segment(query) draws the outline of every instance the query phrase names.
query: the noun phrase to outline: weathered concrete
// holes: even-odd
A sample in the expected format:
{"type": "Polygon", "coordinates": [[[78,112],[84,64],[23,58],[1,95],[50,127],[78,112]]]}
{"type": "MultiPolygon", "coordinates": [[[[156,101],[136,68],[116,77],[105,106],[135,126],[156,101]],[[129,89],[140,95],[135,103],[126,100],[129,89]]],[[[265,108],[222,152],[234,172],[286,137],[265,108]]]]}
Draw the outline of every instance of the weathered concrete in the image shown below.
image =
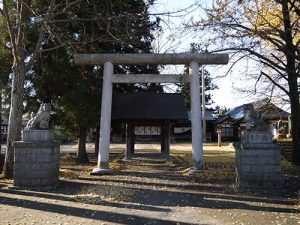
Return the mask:
{"type": "Polygon", "coordinates": [[[23,130],[22,133],[22,140],[25,142],[48,142],[53,140],[53,131],[51,130],[23,130]]]}
{"type": "Polygon", "coordinates": [[[272,143],[272,136],[269,132],[261,131],[252,131],[250,132],[244,132],[244,134],[242,136],[242,146],[257,144],[268,144],[272,143]]]}
{"type": "Polygon", "coordinates": [[[202,118],[203,122],[202,129],[203,138],[203,142],[206,142],[207,141],[206,122],[206,115],[205,110],[206,112],[205,105],[205,81],[204,70],[204,66],[202,66],[201,69],[201,82],[202,86],[201,84],[202,92],[201,90],[202,94],[201,92],[202,100],[202,118]]]}
{"type": "Polygon", "coordinates": [[[202,64],[227,64],[229,59],[228,54],[214,54],[206,53],[202,54],[198,53],[184,53],[162,54],[146,54],[139,53],[141,54],[75,54],[74,57],[75,64],[90,65],[96,65],[103,64],[107,62],[110,62],[114,64],[139,65],[137,64],[155,64],[157,65],[162,64],[166,65],[167,64],[188,64],[193,61],[202,64]]]}
{"type": "Polygon", "coordinates": [[[200,96],[200,92],[199,71],[199,64],[196,62],[191,62],[190,65],[190,74],[191,72],[190,79],[190,85],[191,107],[191,114],[192,136],[192,150],[193,154],[194,170],[202,170],[204,169],[203,160],[203,155],[202,136],[201,117],[200,96]]]}
{"type": "Polygon", "coordinates": [[[235,145],[236,151],[236,157],[237,187],[244,189],[272,189],[281,187],[281,150],[279,146],[271,142],[273,140],[269,138],[270,134],[266,132],[258,131],[246,131],[242,137],[242,143],[235,145]]]}
{"type": "Polygon", "coordinates": [[[13,182],[14,186],[27,187],[48,187],[53,185],[57,183],[59,179],[59,159],[60,143],[56,141],[44,142],[28,142],[21,141],[17,142],[13,142],[14,152],[14,180],[13,182]]]}
{"type": "Polygon", "coordinates": [[[100,131],[99,149],[98,156],[98,162],[97,167],[93,170],[91,174],[95,175],[99,174],[100,175],[110,173],[113,171],[109,167],[109,151],[110,139],[111,121],[111,117],[112,95],[112,83],[113,65],[109,62],[104,63],[104,75],[103,80],[102,99],[101,112],[100,131]]]}
{"type": "Polygon", "coordinates": [[[221,132],[222,134],[221,130],[217,130],[218,143],[217,141],[218,145],[218,147],[221,147],[221,143],[222,145],[221,140],[221,132]]]}
{"type": "Polygon", "coordinates": [[[199,63],[203,65],[208,64],[227,64],[229,59],[228,54],[211,54],[207,53],[203,54],[195,53],[178,53],[174,54],[78,54],[74,55],[75,64],[90,65],[95,65],[104,64],[104,76],[102,100],[101,121],[100,142],[98,162],[98,166],[93,170],[92,174],[112,173],[108,166],[109,162],[109,150],[110,134],[112,87],[112,83],[149,83],[190,82],[191,84],[191,100],[192,122],[192,132],[193,154],[194,167],[193,171],[203,171],[203,155],[201,117],[200,99],[199,78],[199,63]],[[144,64],[157,64],[155,65],[164,64],[189,64],[192,72],[191,76],[181,75],[174,76],[170,75],[150,75],[146,74],[136,75],[123,75],[113,74],[113,64],[119,64],[135,65],[144,64]]]}
{"type": "Polygon", "coordinates": [[[112,83],[187,83],[191,80],[189,75],[185,75],[165,74],[123,74],[114,74],[112,77],[112,83]]]}

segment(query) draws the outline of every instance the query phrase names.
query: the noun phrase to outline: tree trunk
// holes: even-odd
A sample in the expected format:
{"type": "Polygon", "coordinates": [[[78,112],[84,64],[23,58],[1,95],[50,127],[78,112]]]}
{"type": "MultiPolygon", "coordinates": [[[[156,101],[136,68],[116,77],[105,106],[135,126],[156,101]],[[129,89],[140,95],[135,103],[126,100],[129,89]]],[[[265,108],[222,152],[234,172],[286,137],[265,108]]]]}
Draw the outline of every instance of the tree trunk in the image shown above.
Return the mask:
{"type": "Polygon", "coordinates": [[[13,173],[14,151],[12,144],[13,141],[17,141],[21,139],[22,119],[23,109],[23,105],[24,83],[26,70],[25,65],[26,51],[25,47],[27,40],[27,26],[29,11],[29,7],[31,4],[31,0],[26,0],[17,2],[16,12],[16,18],[13,19],[14,16],[10,16],[11,10],[8,5],[7,2],[3,2],[3,11],[7,26],[12,46],[13,62],[13,76],[11,94],[10,112],[9,117],[8,127],[7,148],[5,156],[5,161],[3,170],[5,178],[13,178],[13,173]],[[14,25],[12,22],[14,19],[16,22],[14,25]]]}
{"type": "MultiPolygon", "coordinates": [[[[2,94],[0,89],[0,158],[1,156],[2,151],[1,153],[2,147],[1,149],[2,142],[2,134],[3,136],[2,131],[2,94]]],[[[2,170],[2,164],[0,167],[0,173],[2,170]]]]}
{"type": "Polygon", "coordinates": [[[292,163],[299,166],[300,164],[300,125],[299,127],[300,121],[300,112],[299,95],[297,82],[297,78],[296,76],[292,78],[294,79],[289,79],[290,95],[291,112],[292,128],[293,148],[293,152],[292,163]]]}
{"type": "Polygon", "coordinates": [[[14,153],[14,149],[12,146],[12,141],[19,141],[21,138],[22,121],[23,105],[24,84],[25,76],[25,65],[23,59],[25,58],[18,59],[17,60],[15,56],[13,68],[13,77],[11,95],[10,113],[9,116],[8,128],[7,147],[5,157],[5,161],[3,171],[5,178],[13,178],[13,171],[14,153]]]}
{"type": "Polygon", "coordinates": [[[3,168],[2,153],[2,134],[3,136],[2,131],[2,116],[3,118],[2,113],[2,94],[0,89],[0,173],[2,172],[3,168]]]}
{"type": "Polygon", "coordinates": [[[293,142],[293,158],[292,163],[295,165],[300,165],[300,125],[299,127],[300,121],[300,112],[299,93],[297,81],[298,77],[296,70],[296,46],[294,46],[293,41],[292,29],[290,17],[289,5],[287,0],[281,0],[282,7],[282,11],[284,28],[284,35],[285,33],[284,39],[286,43],[285,49],[286,61],[286,65],[288,77],[289,94],[291,109],[292,130],[293,142]]]}
{"type": "Polygon", "coordinates": [[[79,126],[79,141],[77,154],[76,159],[76,163],[80,163],[78,164],[84,163],[88,163],[89,161],[86,150],[86,145],[87,129],[85,127],[79,126]]]}
{"type": "Polygon", "coordinates": [[[95,137],[96,135],[95,140],[95,154],[94,152],[95,156],[98,156],[99,150],[99,145],[100,131],[100,126],[99,123],[96,127],[96,133],[95,137]]]}

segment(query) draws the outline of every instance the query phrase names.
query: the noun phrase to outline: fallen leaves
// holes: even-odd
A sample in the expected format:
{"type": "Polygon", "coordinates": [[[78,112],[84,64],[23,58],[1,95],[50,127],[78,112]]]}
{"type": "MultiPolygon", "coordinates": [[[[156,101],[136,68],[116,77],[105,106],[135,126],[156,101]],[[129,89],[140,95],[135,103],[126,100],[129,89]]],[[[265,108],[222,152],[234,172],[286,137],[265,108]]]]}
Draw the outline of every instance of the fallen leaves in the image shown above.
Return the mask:
{"type": "Polygon", "coordinates": [[[73,171],[66,169],[61,169],[60,168],[59,173],[60,178],[75,179],[77,179],[79,177],[77,173],[73,171]]]}

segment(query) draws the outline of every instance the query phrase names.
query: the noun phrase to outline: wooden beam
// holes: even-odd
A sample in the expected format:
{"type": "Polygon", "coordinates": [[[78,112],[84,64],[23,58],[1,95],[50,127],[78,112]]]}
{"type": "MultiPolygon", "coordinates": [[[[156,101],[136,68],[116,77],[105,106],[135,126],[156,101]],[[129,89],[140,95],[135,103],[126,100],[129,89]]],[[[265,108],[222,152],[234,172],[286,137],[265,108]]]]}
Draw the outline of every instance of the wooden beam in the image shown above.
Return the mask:
{"type": "Polygon", "coordinates": [[[126,159],[130,159],[134,153],[134,147],[135,141],[134,134],[135,136],[134,131],[135,125],[133,123],[129,122],[128,124],[127,122],[126,137],[126,142],[125,157],[126,159]]]}
{"type": "Polygon", "coordinates": [[[161,154],[164,158],[169,159],[170,155],[170,125],[169,121],[164,121],[161,126],[161,154]]]}

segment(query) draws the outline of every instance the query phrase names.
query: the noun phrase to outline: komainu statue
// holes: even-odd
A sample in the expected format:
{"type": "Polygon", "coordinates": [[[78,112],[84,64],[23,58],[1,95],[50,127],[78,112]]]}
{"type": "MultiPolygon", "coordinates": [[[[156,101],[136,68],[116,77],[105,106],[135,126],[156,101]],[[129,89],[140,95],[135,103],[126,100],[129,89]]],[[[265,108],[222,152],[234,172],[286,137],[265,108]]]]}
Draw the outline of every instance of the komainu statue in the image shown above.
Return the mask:
{"type": "Polygon", "coordinates": [[[29,130],[40,129],[46,130],[49,129],[49,125],[51,110],[51,104],[49,103],[42,103],[37,113],[38,114],[31,113],[31,118],[28,122],[25,128],[25,130],[29,130]]]}
{"type": "Polygon", "coordinates": [[[246,130],[249,131],[267,131],[267,126],[263,120],[262,119],[260,115],[258,115],[254,108],[252,104],[245,104],[243,108],[244,114],[244,118],[246,125],[246,130]]]}

